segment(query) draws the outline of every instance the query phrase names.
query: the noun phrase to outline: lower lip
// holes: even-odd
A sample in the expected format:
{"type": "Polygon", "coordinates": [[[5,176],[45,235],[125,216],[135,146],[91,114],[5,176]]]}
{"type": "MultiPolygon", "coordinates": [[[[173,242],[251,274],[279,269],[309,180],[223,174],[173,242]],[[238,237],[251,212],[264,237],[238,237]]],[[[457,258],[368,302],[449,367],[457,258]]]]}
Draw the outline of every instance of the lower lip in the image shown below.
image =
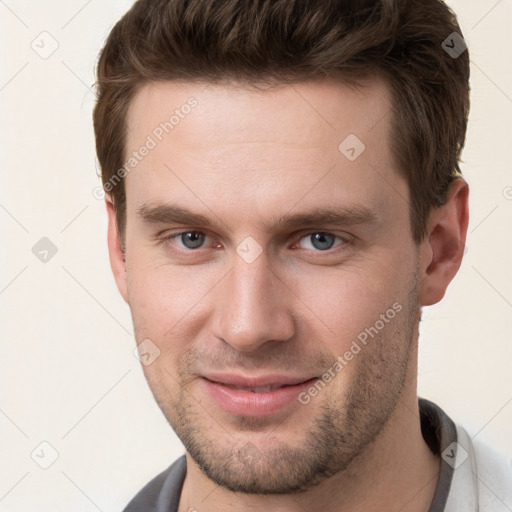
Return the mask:
{"type": "Polygon", "coordinates": [[[206,392],[216,403],[226,411],[233,414],[253,417],[273,414],[281,410],[292,403],[296,401],[299,394],[316,380],[315,378],[293,386],[287,386],[267,392],[256,392],[234,389],[220,383],[201,378],[206,392]]]}

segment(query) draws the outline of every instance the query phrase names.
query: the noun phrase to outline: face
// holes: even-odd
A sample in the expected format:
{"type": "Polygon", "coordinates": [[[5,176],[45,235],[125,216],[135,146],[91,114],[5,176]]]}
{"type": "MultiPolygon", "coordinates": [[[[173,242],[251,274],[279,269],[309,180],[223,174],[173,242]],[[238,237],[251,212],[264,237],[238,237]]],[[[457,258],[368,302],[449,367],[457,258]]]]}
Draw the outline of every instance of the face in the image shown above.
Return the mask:
{"type": "Polygon", "coordinates": [[[128,115],[127,160],[137,151],[137,161],[126,176],[126,268],[116,274],[119,287],[131,310],[137,342],[150,348],[144,372],[157,403],[189,453],[210,479],[231,490],[257,494],[281,494],[304,490],[343,469],[379,434],[397,405],[408,371],[409,353],[418,323],[418,252],[410,229],[408,185],[399,173],[390,151],[390,97],[386,85],[376,79],[358,90],[333,82],[317,81],[259,91],[219,85],[165,83],[145,85],[134,98],[128,115]],[[289,383],[276,392],[264,386],[289,383]],[[252,380],[232,382],[233,376],[252,380]]]}

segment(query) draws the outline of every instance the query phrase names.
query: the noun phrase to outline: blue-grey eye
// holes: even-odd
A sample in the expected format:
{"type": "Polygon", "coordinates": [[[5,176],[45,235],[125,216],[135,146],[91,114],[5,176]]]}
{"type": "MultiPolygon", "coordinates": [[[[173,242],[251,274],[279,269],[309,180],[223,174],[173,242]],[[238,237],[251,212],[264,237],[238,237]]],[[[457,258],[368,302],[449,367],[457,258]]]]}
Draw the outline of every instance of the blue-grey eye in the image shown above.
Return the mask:
{"type": "MultiPolygon", "coordinates": [[[[314,249],[322,251],[328,250],[332,248],[336,240],[337,236],[326,233],[319,232],[317,233],[313,233],[309,234],[302,239],[305,240],[310,240],[312,245],[314,249]]],[[[309,246],[304,248],[309,249],[309,246]]]]}
{"type": "Polygon", "coordinates": [[[184,232],[178,235],[180,239],[184,246],[188,249],[196,249],[200,247],[204,242],[205,234],[200,232],[192,231],[184,232]]]}

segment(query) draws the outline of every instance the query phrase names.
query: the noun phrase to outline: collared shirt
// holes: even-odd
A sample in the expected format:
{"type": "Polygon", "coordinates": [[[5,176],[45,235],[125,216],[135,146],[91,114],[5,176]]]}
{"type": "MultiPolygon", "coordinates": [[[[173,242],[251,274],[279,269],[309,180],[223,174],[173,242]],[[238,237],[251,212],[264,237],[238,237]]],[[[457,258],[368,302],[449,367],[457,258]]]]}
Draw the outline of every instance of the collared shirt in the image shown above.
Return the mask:
{"type": "MultiPolygon", "coordinates": [[[[512,512],[512,458],[505,457],[495,450],[482,442],[473,440],[463,427],[455,424],[443,410],[431,401],[419,397],[419,406],[421,431],[425,441],[434,454],[441,456],[441,464],[437,486],[428,512],[512,512]]],[[[152,480],[132,499],[123,512],[177,512],[186,472],[186,457],[183,455],[152,480]]]]}

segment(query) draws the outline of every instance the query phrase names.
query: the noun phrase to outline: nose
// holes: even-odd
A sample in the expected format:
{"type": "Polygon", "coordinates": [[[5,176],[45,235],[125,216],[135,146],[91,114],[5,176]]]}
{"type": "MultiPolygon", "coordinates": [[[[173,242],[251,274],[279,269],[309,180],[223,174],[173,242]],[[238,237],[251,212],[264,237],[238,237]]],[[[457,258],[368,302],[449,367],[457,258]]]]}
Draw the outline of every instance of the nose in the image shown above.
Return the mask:
{"type": "Polygon", "coordinates": [[[267,342],[286,341],[294,335],[295,330],[293,314],[291,309],[294,296],[292,292],[274,270],[269,267],[265,252],[254,261],[249,263],[235,253],[233,266],[231,270],[222,282],[216,307],[217,321],[217,329],[216,336],[224,341],[237,350],[243,352],[255,352],[267,342]]]}

